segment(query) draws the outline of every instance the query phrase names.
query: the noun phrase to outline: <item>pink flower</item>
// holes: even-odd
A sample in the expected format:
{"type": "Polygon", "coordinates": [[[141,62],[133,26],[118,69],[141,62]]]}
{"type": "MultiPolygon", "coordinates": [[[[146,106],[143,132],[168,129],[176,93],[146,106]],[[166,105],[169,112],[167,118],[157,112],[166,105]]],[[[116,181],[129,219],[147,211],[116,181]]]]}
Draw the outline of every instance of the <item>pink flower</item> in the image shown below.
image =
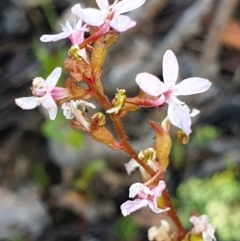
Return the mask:
{"type": "Polygon", "coordinates": [[[62,30],[64,31],[58,34],[46,35],[42,35],[39,39],[43,42],[49,42],[53,41],[54,42],[65,38],[69,38],[73,46],[75,46],[78,50],[78,55],[83,58],[86,62],[88,62],[88,58],[85,49],[79,49],[78,45],[82,43],[84,40],[84,33],[88,30],[84,24],[82,27],[82,21],[80,18],[79,20],[74,22],[73,26],[73,28],[67,20],[65,25],[66,26],[62,25],[62,30]]]}
{"type": "Polygon", "coordinates": [[[57,112],[57,106],[54,100],[56,100],[64,98],[68,95],[68,91],[65,88],[55,87],[60,77],[62,71],[60,67],[56,67],[52,72],[47,78],[45,81],[42,77],[37,77],[33,79],[32,88],[32,92],[34,96],[30,97],[26,97],[15,99],[15,103],[20,107],[23,109],[30,110],[28,109],[33,109],[41,104],[42,104],[44,108],[48,109],[50,119],[53,120],[55,119],[57,112]]]}
{"type": "Polygon", "coordinates": [[[109,29],[111,27],[119,32],[123,32],[136,25],[136,22],[131,20],[128,16],[122,16],[121,14],[131,11],[138,8],[144,4],[145,0],[123,0],[121,1],[117,0],[110,6],[108,0],[95,0],[100,10],[95,9],[91,8],[81,9],[80,4],[76,4],[72,9],[73,14],[81,19],[89,25],[95,26],[99,26],[103,25],[106,33],[109,29]]]}
{"type": "Polygon", "coordinates": [[[152,211],[156,213],[160,213],[168,210],[170,208],[164,209],[162,209],[158,208],[157,203],[157,199],[160,195],[161,197],[162,192],[166,186],[164,181],[160,180],[162,181],[159,181],[158,186],[154,188],[150,188],[141,183],[136,183],[132,184],[129,190],[129,197],[133,199],[136,195],[138,197],[132,201],[127,201],[122,204],[120,208],[124,217],[135,211],[143,207],[149,206],[152,211]]]}
{"type": "Polygon", "coordinates": [[[82,26],[82,20],[80,19],[74,23],[73,28],[67,20],[65,27],[63,24],[62,27],[63,32],[62,32],[58,34],[46,35],[42,35],[39,39],[43,42],[49,42],[53,41],[54,42],[65,38],[69,38],[70,39],[72,44],[74,45],[78,45],[82,43],[84,39],[84,32],[88,31],[87,30],[86,25],[82,26]]]}
{"type": "Polygon", "coordinates": [[[208,218],[207,215],[202,215],[198,217],[197,216],[193,216],[190,218],[190,222],[193,223],[194,226],[191,231],[192,234],[198,234],[202,233],[202,235],[203,241],[216,241],[216,237],[214,236],[215,228],[213,225],[208,222],[208,218]]]}
{"type": "Polygon", "coordinates": [[[84,108],[86,107],[90,107],[94,109],[97,107],[95,105],[82,100],[78,100],[74,101],[74,100],[69,101],[71,102],[67,102],[63,103],[61,107],[63,111],[63,113],[66,118],[67,119],[71,119],[76,118],[77,121],[81,123],[84,128],[88,130],[90,129],[90,123],[82,112],[82,111],[78,109],[78,107],[79,105],[84,108]]]}
{"type": "Polygon", "coordinates": [[[197,77],[190,78],[186,79],[181,82],[177,84],[176,83],[178,76],[178,63],[175,55],[171,50],[167,50],[163,57],[163,74],[164,82],[162,82],[156,77],[148,73],[141,73],[136,76],[136,82],[143,91],[147,94],[158,99],[152,102],[152,106],[159,106],[165,103],[169,104],[168,105],[168,117],[171,123],[184,131],[188,136],[191,132],[191,121],[190,117],[197,114],[195,109],[192,114],[186,104],[178,99],[177,96],[186,95],[190,95],[204,92],[209,89],[211,84],[209,80],[197,77]]]}

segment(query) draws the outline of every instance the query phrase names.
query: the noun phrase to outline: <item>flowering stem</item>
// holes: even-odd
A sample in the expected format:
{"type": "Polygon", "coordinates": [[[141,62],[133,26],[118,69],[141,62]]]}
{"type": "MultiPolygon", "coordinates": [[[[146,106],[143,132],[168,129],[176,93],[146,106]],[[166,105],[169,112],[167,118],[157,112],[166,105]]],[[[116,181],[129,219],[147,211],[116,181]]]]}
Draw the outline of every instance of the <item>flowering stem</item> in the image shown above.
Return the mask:
{"type": "Polygon", "coordinates": [[[162,193],[163,199],[164,197],[165,206],[169,207],[170,208],[167,212],[168,214],[172,219],[177,227],[178,231],[178,240],[182,240],[185,237],[186,233],[185,229],[184,229],[173,205],[167,189],[165,188],[162,193]]]}
{"type": "MultiPolygon", "coordinates": [[[[155,172],[144,162],[138,158],[138,154],[134,151],[131,145],[128,140],[127,136],[124,129],[119,116],[114,114],[110,114],[110,117],[113,123],[119,137],[121,141],[121,143],[123,147],[123,151],[129,155],[129,156],[137,161],[151,176],[155,176],[155,172]]],[[[101,93],[94,83],[90,85],[92,86],[90,86],[93,91],[94,94],[93,94],[96,100],[105,110],[111,109],[112,107],[108,99],[104,94],[105,93],[101,93]]]]}

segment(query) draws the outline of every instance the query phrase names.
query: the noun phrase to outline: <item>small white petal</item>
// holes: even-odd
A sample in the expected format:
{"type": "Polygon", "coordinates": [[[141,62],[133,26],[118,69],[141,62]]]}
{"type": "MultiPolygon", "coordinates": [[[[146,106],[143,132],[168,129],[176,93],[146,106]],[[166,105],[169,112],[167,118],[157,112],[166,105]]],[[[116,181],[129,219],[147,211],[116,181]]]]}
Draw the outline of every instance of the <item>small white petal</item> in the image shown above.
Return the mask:
{"type": "Polygon", "coordinates": [[[90,107],[94,109],[97,107],[93,104],[83,100],[79,100],[73,101],[72,99],[71,103],[75,103],[76,108],[75,106],[76,109],[78,105],[90,107]]]}
{"type": "Polygon", "coordinates": [[[121,108],[119,107],[114,107],[110,109],[105,112],[109,114],[115,113],[113,114],[118,114],[121,108]]]}
{"type": "Polygon", "coordinates": [[[50,35],[42,35],[40,38],[41,41],[44,42],[52,42],[52,41],[54,42],[59,40],[64,39],[70,36],[71,34],[71,32],[62,32],[62,33],[50,35]]]}
{"type": "Polygon", "coordinates": [[[144,199],[136,199],[132,201],[128,201],[124,202],[121,206],[120,205],[121,211],[124,217],[139,209],[143,207],[146,207],[148,204],[148,200],[144,199]]]}
{"type": "Polygon", "coordinates": [[[141,73],[137,75],[135,80],[138,85],[143,91],[149,95],[157,97],[158,96],[162,94],[165,88],[163,83],[155,76],[148,73],[141,73]]]}
{"type": "Polygon", "coordinates": [[[194,108],[190,113],[190,117],[194,117],[200,113],[200,111],[194,108]]]}
{"type": "Polygon", "coordinates": [[[82,27],[83,29],[82,25],[82,21],[83,20],[79,19],[76,24],[75,29],[78,30],[82,30],[83,32],[82,27]]]}
{"type": "Polygon", "coordinates": [[[41,98],[41,100],[43,107],[47,109],[49,113],[49,117],[52,121],[53,120],[56,118],[57,110],[57,106],[54,100],[50,94],[46,94],[45,96],[41,98]]]}
{"type": "Polygon", "coordinates": [[[165,189],[166,185],[164,181],[162,180],[160,180],[157,187],[156,187],[151,191],[153,192],[151,193],[158,194],[159,197],[161,195],[163,190],[165,189]]]}
{"type": "Polygon", "coordinates": [[[129,176],[135,169],[140,167],[140,166],[136,160],[135,159],[131,159],[128,163],[124,164],[125,166],[126,171],[129,176]]]}
{"type": "Polygon", "coordinates": [[[211,84],[211,82],[207,79],[196,77],[192,77],[194,78],[189,78],[182,81],[176,85],[176,90],[175,94],[176,96],[181,95],[189,95],[196,94],[204,92],[210,88],[211,84]]]}
{"type": "Polygon", "coordinates": [[[41,104],[40,98],[38,97],[25,97],[21,98],[15,99],[15,103],[21,108],[26,110],[33,109],[39,105],[41,104]]]}
{"type": "Polygon", "coordinates": [[[71,9],[71,10],[74,15],[80,19],[81,19],[80,16],[82,12],[82,9],[80,4],[75,4],[71,9]]]}
{"type": "Polygon", "coordinates": [[[52,72],[47,78],[45,82],[46,86],[47,86],[47,90],[50,92],[56,85],[61,75],[62,69],[60,67],[56,67],[58,68],[55,68],[52,72]]]}
{"type": "Polygon", "coordinates": [[[149,195],[151,192],[149,188],[143,184],[141,183],[135,183],[131,185],[129,189],[129,196],[130,198],[134,198],[138,193],[139,195],[139,192],[143,192],[145,194],[149,195]]]}
{"type": "Polygon", "coordinates": [[[175,55],[171,50],[167,50],[164,55],[163,58],[163,76],[164,82],[165,84],[168,88],[173,86],[177,80],[178,76],[178,73],[179,69],[177,59],[175,55]]]}
{"type": "Polygon", "coordinates": [[[99,10],[92,8],[81,9],[81,7],[79,7],[79,4],[77,4],[72,7],[72,11],[74,15],[81,19],[86,23],[93,26],[99,26],[103,24],[105,20],[105,14],[100,10],[99,10]]]}
{"type": "Polygon", "coordinates": [[[136,24],[136,22],[131,20],[128,16],[119,15],[115,15],[113,19],[110,22],[110,26],[114,29],[119,32],[123,32],[129,29],[130,28],[134,27],[136,24]]]}
{"type": "Polygon", "coordinates": [[[72,32],[73,29],[71,25],[67,20],[65,26],[68,31],[68,32],[72,32]]]}
{"type": "Polygon", "coordinates": [[[191,133],[191,127],[190,129],[191,124],[191,121],[189,111],[187,110],[182,106],[178,104],[173,103],[169,103],[168,112],[168,117],[171,123],[175,126],[181,129],[188,135],[191,133]]]}
{"type": "Polygon", "coordinates": [[[145,0],[123,0],[118,3],[117,2],[116,10],[117,14],[119,14],[131,11],[140,7],[145,3],[145,0]]]}

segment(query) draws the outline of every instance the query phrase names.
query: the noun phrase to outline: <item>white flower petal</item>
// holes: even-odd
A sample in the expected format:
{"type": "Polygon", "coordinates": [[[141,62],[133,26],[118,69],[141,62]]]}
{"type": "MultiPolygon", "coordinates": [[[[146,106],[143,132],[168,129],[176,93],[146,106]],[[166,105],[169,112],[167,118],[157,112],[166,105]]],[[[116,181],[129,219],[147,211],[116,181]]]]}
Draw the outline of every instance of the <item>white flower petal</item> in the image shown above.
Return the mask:
{"type": "Polygon", "coordinates": [[[46,94],[45,96],[41,98],[41,100],[43,107],[47,109],[49,113],[49,117],[52,121],[53,120],[56,118],[57,110],[57,106],[54,100],[50,94],[46,94]]]}
{"type": "Polygon", "coordinates": [[[15,103],[21,108],[26,110],[33,109],[39,105],[41,104],[40,98],[38,97],[25,97],[21,98],[15,99],[15,103]]]}
{"type": "Polygon", "coordinates": [[[191,127],[190,129],[191,121],[189,111],[186,109],[181,105],[173,103],[169,103],[168,112],[168,117],[171,123],[175,126],[181,129],[188,135],[191,133],[191,127]]]}
{"type": "Polygon", "coordinates": [[[151,193],[156,195],[159,196],[161,195],[163,190],[165,189],[166,185],[164,181],[162,180],[160,180],[157,187],[155,187],[152,191],[151,189],[151,193]]]}
{"type": "Polygon", "coordinates": [[[109,7],[109,3],[108,0],[96,0],[96,2],[98,6],[101,10],[106,9],[109,7]]]}
{"type": "Polygon", "coordinates": [[[69,22],[70,21],[66,21],[65,27],[68,32],[72,32],[73,28],[69,22]]]}
{"type": "Polygon", "coordinates": [[[92,8],[81,9],[81,6],[78,6],[81,4],[77,4],[72,7],[72,11],[74,15],[81,19],[86,23],[93,26],[99,26],[103,24],[105,20],[105,14],[100,10],[92,8]]]}
{"type": "Polygon", "coordinates": [[[179,69],[177,59],[175,55],[171,50],[167,50],[164,55],[163,58],[163,74],[164,82],[167,87],[170,87],[174,85],[177,80],[178,76],[178,73],[179,69]]]}
{"type": "Polygon", "coordinates": [[[190,117],[194,117],[200,113],[200,111],[199,110],[194,108],[190,113],[190,117]]]}
{"type": "Polygon", "coordinates": [[[47,78],[45,82],[48,91],[51,92],[51,91],[56,85],[61,75],[62,69],[60,67],[56,67],[58,68],[55,68],[52,72],[47,78]]]}
{"type": "Polygon", "coordinates": [[[124,164],[125,166],[126,171],[129,176],[135,169],[140,167],[139,163],[134,159],[131,159],[128,163],[124,164]]]}
{"type": "Polygon", "coordinates": [[[157,97],[158,96],[162,94],[164,90],[164,84],[155,76],[145,72],[146,73],[141,73],[137,75],[135,80],[138,85],[143,91],[149,95],[157,97]]]}
{"type": "Polygon", "coordinates": [[[176,85],[176,90],[175,94],[176,96],[181,95],[190,95],[204,92],[210,88],[211,84],[211,82],[207,79],[196,77],[192,77],[194,78],[188,78],[182,81],[176,85]]]}
{"type": "Polygon", "coordinates": [[[148,200],[144,199],[136,199],[132,201],[128,201],[124,202],[121,206],[120,205],[121,211],[124,217],[139,209],[143,207],[146,207],[148,204],[148,200]]]}
{"type": "Polygon", "coordinates": [[[145,0],[123,0],[118,3],[117,2],[116,10],[117,14],[119,14],[131,11],[140,7],[145,3],[145,0]]]}
{"type": "Polygon", "coordinates": [[[134,198],[138,193],[139,195],[139,192],[143,192],[145,194],[149,195],[151,192],[149,188],[143,184],[141,183],[135,183],[131,185],[129,189],[129,196],[130,198],[134,198]]]}
{"type": "Polygon", "coordinates": [[[93,104],[83,100],[77,100],[75,101],[77,105],[80,105],[90,107],[94,109],[97,107],[93,104]]]}
{"type": "Polygon", "coordinates": [[[54,41],[53,42],[69,37],[71,34],[71,32],[62,32],[62,33],[50,35],[42,35],[40,38],[41,41],[44,42],[50,42],[54,41]]]}
{"type": "Polygon", "coordinates": [[[110,22],[110,26],[114,29],[119,32],[123,32],[129,29],[130,28],[134,27],[136,24],[136,22],[131,20],[128,16],[116,15],[114,15],[114,17],[110,22]]]}
{"type": "Polygon", "coordinates": [[[83,20],[79,19],[76,24],[75,28],[76,30],[80,30],[84,31],[84,28],[82,26],[82,21],[83,20]],[[82,30],[82,28],[83,28],[83,29],[82,30]]]}

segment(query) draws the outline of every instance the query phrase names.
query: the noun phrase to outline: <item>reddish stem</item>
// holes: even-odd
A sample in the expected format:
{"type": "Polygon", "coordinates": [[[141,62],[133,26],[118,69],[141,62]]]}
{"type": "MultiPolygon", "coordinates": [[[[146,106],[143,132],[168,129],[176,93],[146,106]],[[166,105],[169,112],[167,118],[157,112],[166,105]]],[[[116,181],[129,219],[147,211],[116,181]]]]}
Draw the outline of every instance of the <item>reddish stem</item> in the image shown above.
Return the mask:
{"type": "Polygon", "coordinates": [[[167,189],[168,188],[165,188],[162,193],[162,195],[164,199],[165,205],[170,208],[169,211],[167,211],[168,214],[172,219],[177,227],[178,231],[178,240],[182,240],[185,237],[186,233],[185,229],[184,229],[173,205],[167,189]]]}
{"type": "MultiPolygon", "coordinates": [[[[131,145],[128,140],[127,136],[124,129],[119,116],[114,114],[110,114],[110,117],[114,125],[118,135],[121,141],[121,143],[123,147],[123,151],[138,162],[151,176],[155,176],[155,172],[144,162],[138,158],[138,155],[131,146],[131,145]]],[[[91,86],[90,86],[93,91],[94,94],[93,94],[96,100],[105,110],[111,109],[113,107],[112,106],[107,97],[103,93],[99,92],[95,85],[93,84],[95,83],[93,80],[91,86]]]]}

